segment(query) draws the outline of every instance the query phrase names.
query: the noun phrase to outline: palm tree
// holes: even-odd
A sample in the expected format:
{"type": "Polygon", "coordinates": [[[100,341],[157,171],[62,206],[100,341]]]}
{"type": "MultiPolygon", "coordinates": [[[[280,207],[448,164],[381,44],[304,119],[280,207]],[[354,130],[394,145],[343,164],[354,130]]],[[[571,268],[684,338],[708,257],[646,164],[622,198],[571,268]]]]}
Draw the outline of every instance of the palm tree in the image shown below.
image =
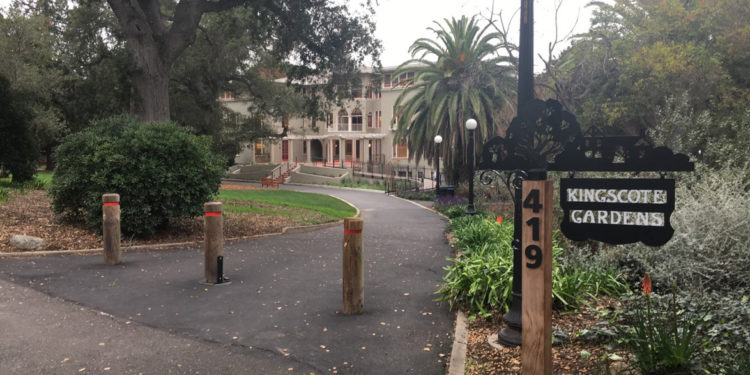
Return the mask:
{"type": "Polygon", "coordinates": [[[512,96],[511,91],[515,89],[514,71],[507,58],[499,57],[499,33],[485,33],[488,27],[480,28],[474,17],[470,19],[464,16],[460,19],[444,20],[447,29],[435,21],[437,28],[430,28],[437,36],[436,40],[421,38],[414,42],[410,48],[412,59],[401,64],[393,75],[398,76],[408,72],[414,72],[414,77],[405,82],[406,87],[397,99],[395,106],[400,113],[397,125],[396,141],[408,140],[409,156],[418,162],[423,156],[431,161],[435,154],[434,136],[440,134],[443,138],[441,153],[447,171],[453,171],[453,182],[457,184],[458,172],[467,164],[465,152],[467,143],[464,126],[465,119],[475,118],[479,124],[475,133],[476,149],[478,154],[484,141],[496,133],[493,116],[512,96]]]}

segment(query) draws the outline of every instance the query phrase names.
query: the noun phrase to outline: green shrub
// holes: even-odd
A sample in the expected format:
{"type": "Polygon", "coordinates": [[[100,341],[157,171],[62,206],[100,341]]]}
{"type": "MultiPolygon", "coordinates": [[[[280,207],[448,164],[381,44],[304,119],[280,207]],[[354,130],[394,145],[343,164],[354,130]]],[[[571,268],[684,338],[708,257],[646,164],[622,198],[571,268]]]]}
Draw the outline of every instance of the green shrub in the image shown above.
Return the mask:
{"type": "Polygon", "coordinates": [[[673,238],[665,245],[657,249],[640,244],[622,247],[622,252],[630,254],[654,279],[655,285],[671,286],[674,282],[682,290],[701,291],[708,290],[733,291],[737,289],[750,290],[750,215],[750,195],[747,182],[750,178],[750,168],[725,168],[718,170],[700,167],[694,174],[678,182],[676,208],[671,221],[675,232],[673,238]]]}
{"type": "Polygon", "coordinates": [[[139,123],[133,117],[119,116],[97,122],[89,129],[66,137],[55,153],[57,164],[49,192],[52,198],[54,210],[71,218],[85,221],[88,226],[97,231],[101,231],[101,195],[105,193],[120,193],[122,210],[121,223],[123,232],[140,235],[153,233],[175,219],[198,216],[202,213],[202,204],[210,200],[217,191],[223,174],[223,160],[210,152],[210,139],[206,137],[195,137],[174,123],[139,123]]]}
{"type": "Polygon", "coordinates": [[[395,193],[398,197],[411,200],[419,200],[430,201],[434,199],[434,194],[430,192],[410,191],[399,191],[395,193]]]}

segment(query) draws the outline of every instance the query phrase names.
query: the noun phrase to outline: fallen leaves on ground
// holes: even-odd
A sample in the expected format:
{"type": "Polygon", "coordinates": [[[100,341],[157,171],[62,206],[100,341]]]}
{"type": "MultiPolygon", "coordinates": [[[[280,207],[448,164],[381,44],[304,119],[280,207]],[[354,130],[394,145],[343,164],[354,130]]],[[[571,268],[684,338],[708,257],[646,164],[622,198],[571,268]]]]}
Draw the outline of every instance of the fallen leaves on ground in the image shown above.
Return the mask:
{"type": "MultiPolygon", "coordinates": [[[[103,247],[101,238],[83,225],[64,221],[53,213],[50,199],[44,190],[30,190],[23,193],[13,194],[4,204],[0,205],[0,252],[11,252],[18,251],[9,246],[10,237],[16,234],[24,234],[44,239],[48,244],[42,251],[94,249],[103,247]]],[[[225,212],[224,235],[226,239],[239,238],[280,232],[286,227],[305,225],[305,220],[310,220],[308,213],[291,217],[280,215],[264,215],[252,213],[239,213],[225,212]]],[[[183,220],[152,236],[140,238],[122,236],[122,247],[142,245],[151,245],[203,241],[203,217],[183,220]]],[[[220,189],[231,190],[254,190],[259,188],[253,186],[234,184],[223,184],[220,189]]],[[[272,206],[277,210],[295,210],[291,208],[272,206]]],[[[254,205],[262,206],[265,204],[253,202],[254,205]]]]}
{"type": "MultiPolygon", "coordinates": [[[[569,337],[552,346],[553,366],[552,374],[560,375],[597,374],[607,360],[612,369],[621,369],[626,365],[624,360],[615,361],[602,358],[608,354],[618,354],[613,358],[627,358],[627,353],[620,351],[608,351],[606,344],[587,341],[577,338],[577,334],[585,329],[594,329],[600,320],[597,316],[596,310],[583,306],[579,312],[562,314],[557,312],[553,312],[552,323],[553,327],[565,333],[569,337]]],[[[488,338],[492,335],[496,336],[503,325],[496,319],[499,314],[495,314],[495,319],[477,319],[469,325],[469,331],[466,356],[467,360],[466,375],[492,375],[521,374],[521,353],[518,347],[505,347],[498,349],[488,344],[488,338]]],[[[600,307],[606,308],[615,304],[617,301],[607,298],[602,298],[600,307]]]]}

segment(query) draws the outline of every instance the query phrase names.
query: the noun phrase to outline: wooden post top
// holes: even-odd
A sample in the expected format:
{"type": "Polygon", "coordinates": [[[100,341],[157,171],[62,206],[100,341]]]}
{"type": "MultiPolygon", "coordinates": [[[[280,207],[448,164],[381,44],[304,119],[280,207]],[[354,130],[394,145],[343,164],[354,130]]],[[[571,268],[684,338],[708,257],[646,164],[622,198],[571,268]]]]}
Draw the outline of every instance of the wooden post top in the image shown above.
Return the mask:
{"type": "Polygon", "coordinates": [[[102,197],[102,203],[118,203],[120,202],[120,198],[119,194],[111,193],[107,194],[103,194],[102,197]]]}
{"type": "Polygon", "coordinates": [[[344,221],[344,229],[347,230],[352,230],[361,231],[363,228],[363,223],[364,223],[363,219],[359,218],[345,218],[344,221]]]}
{"type": "Polygon", "coordinates": [[[204,203],[204,212],[208,213],[211,212],[222,212],[222,202],[206,202],[208,203],[204,203]]]}

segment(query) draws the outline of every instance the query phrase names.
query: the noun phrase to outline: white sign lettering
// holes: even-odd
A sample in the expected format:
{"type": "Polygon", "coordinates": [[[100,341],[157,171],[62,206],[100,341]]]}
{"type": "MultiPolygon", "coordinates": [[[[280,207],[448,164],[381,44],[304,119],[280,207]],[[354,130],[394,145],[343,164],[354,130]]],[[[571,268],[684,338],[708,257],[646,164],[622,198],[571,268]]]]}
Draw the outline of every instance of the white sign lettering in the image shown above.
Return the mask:
{"type": "Polygon", "coordinates": [[[595,189],[573,188],[566,189],[567,200],[569,203],[578,202],[613,203],[650,204],[667,204],[667,194],[666,190],[619,189],[595,189]]]}
{"type": "Polygon", "coordinates": [[[570,221],[577,224],[599,224],[622,225],[649,226],[660,227],[664,227],[664,213],[660,212],[644,212],[622,211],[592,210],[570,210],[570,221]]]}

